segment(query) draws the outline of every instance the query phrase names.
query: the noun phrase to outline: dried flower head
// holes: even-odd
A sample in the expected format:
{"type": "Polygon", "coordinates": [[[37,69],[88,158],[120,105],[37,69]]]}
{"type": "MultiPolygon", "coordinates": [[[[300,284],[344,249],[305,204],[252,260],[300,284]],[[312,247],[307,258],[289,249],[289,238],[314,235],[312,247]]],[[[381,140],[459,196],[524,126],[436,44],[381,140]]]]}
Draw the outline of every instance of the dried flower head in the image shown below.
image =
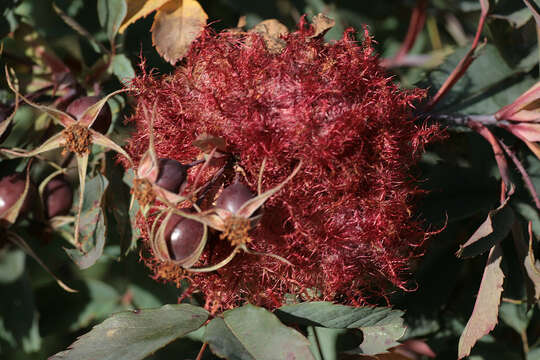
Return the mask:
{"type": "MultiPolygon", "coordinates": [[[[132,83],[139,106],[130,120],[136,123],[136,130],[126,148],[137,164],[148,149],[151,121],[157,157],[188,163],[209,154],[201,142],[215,151],[214,159],[194,167],[188,176],[186,192],[209,185],[193,199],[201,211],[198,216],[211,212],[224,188],[240,179],[255,194],[263,194],[262,189],[277,189],[243,218],[248,218],[260,207],[260,215],[255,224],[241,228],[250,250],[238,253],[229,263],[212,272],[195,273],[157,258],[147,242],[145,260],[158,279],[176,282],[185,278],[191,282],[191,290],[205,294],[206,307],[213,311],[223,310],[247,301],[272,308],[282,304],[287,293],[302,299],[322,299],[351,304],[369,303],[406,284],[405,274],[413,257],[419,255],[426,235],[421,223],[411,216],[415,197],[419,192],[410,173],[423,147],[439,129],[417,124],[411,115],[412,103],[424,97],[423,90],[403,90],[386,75],[372,49],[370,37],[366,30],[363,42],[355,41],[353,30],[347,30],[341,40],[327,45],[302,18],[298,31],[282,36],[284,47],[279,51],[269,51],[261,34],[230,32],[215,34],[208,30],[193,44],[184,64],[171,75],[160,77],[145,72],[132,83]],[[153,109],[152,122],[146,109],[153,109]]],[[[239,243],[223,240],[239,229],[220,228],[209,226],[207,242],[194,267],[210,266],[226,259],[239,243]]],[[[138,221],[145,236],[156,215],[138,221]]],[[[225,227],[232,214],[218,213],[225,227]]]]}

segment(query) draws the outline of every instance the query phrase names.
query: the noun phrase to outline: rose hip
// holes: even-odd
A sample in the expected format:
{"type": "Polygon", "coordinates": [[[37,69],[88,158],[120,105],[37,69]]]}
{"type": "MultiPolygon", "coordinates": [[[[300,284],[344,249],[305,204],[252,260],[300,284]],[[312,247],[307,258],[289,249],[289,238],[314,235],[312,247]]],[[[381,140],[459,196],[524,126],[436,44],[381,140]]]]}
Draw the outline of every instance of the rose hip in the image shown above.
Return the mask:
{"type": "MultiPolygon", "coordinates": [[[[67,107],[66,112],[73,116],[78,120],[88,108],[96,103],[102,99],[97,96],[87,96],[85,97],[81,97],[75,100],[67,107]]],[[[108,104],[105,104],[98,115],[91,127],[94,130],[100,133],[105,134],[108,130],[111,124],[112,116],[110,108],[108,104]]]]}
{"type": "Polygon", "coordinates": [[[255,197],[255,194],[245,185],[239,182],[236,182],[223,189],[220,195],[216,201],[216,207],[226,210],[234,214],[241,208],[244,203],[255,197]]]}
{"type": "Polygon", "coordinates": [[[179,215],[173,214],[169,219],[164,232],[170,256],[172,260],[181,261],[187,258],[195,252],[203,238],[204,227],[200,222],[190,219],[185,218],[179,215]]]}
{"type": "Polygon", "coordinates": [[[63,176],[58,176],[49,181],[45,187],[43,196],[44,196],[45,211],[48,218],[51,218],[60,215],[66,215],[71,208],[73,199],[73,193],[70,185],[63,176]]]}
{"type": "Polygon", "coordinates": [[[177,161],[172,159],[162,158],[158,159],[159,173],[156,182],[157,185],[169,191],[174,193],[178,193],[181,191],[182,187],[186,180],[187,176],[187,170],[189,166],[184,165],[177,161]]]}
{"type": "MultiPolygon", "coordinates": [[[[22,196],[25,188],[25,175],[17,172],[3,177],[0,180],[0,214],[2,214],[14,205],[18,199],[22,196]]],[[[30,188],[22,207],[19,213],[23,213],[29,210],[31,202],[31,194],[34,188],[30,188]]]]}

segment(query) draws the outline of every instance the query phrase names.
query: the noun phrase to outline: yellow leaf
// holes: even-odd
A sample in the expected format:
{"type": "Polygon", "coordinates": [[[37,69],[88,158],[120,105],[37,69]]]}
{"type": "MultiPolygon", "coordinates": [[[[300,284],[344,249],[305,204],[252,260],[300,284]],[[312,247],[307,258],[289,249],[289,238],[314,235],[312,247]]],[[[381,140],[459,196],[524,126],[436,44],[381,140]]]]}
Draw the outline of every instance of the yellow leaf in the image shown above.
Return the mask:
{"type": "Polygon", "coordinates": [[[127,27],[141,18],[145,17],[154,11],[158,9],[170,0],[127,0],[127,13],[122,24],[119,29],[119,33],[123,33],[127,27]]]}
{"type": "Polygon", "coordinates": [[[167,61],[174,65],[177,61],[182,59],[187,53],[192,43],[199,35],[203,31],[208,16],[198,2],[194,0],[172,0],[159,9],[155,16],[151,31],[153,43],[160,55],[167,61]]]}

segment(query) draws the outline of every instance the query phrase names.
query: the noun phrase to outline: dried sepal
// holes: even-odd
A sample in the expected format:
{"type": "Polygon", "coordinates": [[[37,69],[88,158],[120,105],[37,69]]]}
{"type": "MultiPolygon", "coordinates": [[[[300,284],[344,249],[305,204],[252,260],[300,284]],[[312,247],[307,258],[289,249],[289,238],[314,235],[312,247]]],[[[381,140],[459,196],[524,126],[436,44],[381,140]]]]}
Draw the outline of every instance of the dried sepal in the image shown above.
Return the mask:
{"type": "Polygon", "coordinates": [[[127,91],[131,89],[125,88],[113,92],[103,97],[99,101],[92,105],[88,107],[80,117],[78,123],[83,126],[90,128],[93,124],[101,111],[109,99],[116,95],[127,91]]]}
{"type": "Polygon", "coordinates": [[[77,122],[73,117],[66,113],[60,110],[50,107],[38,104],[33,102],[29,99],[22,95],[14,85],[11,80],[10,71],[6,65],[5,70],[6,78],[9,88],[19,97],[29,105],[47,114],[59,122],[62,126],[67,127],[71,126],[77,122]]]}
{"type": "Polygon", "coordinates": [[[78,173],[80,185],[80,192],[77,213],[75,220],[74,241],[78,245],[80,222],[84,197],[85,188],[86,180],[86,173],[88,165],[88,154],[84,154],[82,155],[77,155],[76,160],[77,158],[77,163],[78,173]]]}
{"type": "Polygon", "coordinates": [[[43,200],[45,188],[49,182],[57,176],[66,173],[66,170],[62,168],[56,170],[49,175],[42,181],[38,187],[38,190],[39,198],[43,200]]]}
{"type": "MultiPolygon", "coordinates": [[[[170,209],[165,212],[160,213],[156,218],[153,224],[150,236],[151,247],[156,256],[162,261],[169,262],[182,266],[184,268],[188,269],[192,266],[199,260],[207,242],[208,234],[208,227],[203,224],[203,233],[201,239],[199,239],[196,249],[188,256],[180,260],[173,259],[169,251],[167,243],[168,241],[166,231],[168,223],[175,212],[170,209]],[[159,225],[157,225],[163,215],[165,213],[165,216],[159,225]]],[[[180,212],[184,215],[188,213],[180,212]]]]}
{"type": "MultiPolygon", "coordinates": [[[[259,208],[272,196],[283,188],[284,185],[288,182],[297,174],[300,169],[302,165],[302,160],[299,163],[290,175],[282,182],[275,187],[263,193],[259,193],[256,197],[248,201],[237,211],[236,216],[248,218],[259,208]]],[[[262,171],[260,174],[258,183],[261,183],[262,171]]]]}
{"type": "Polygon", "coordinates": [[[258,188],[259,195],[243,204],[238,211],[234,214],[225,209],[218,208],[214,208],[204,213],[192,215],[176,210],[172,211],[200,222],[207,226],[222,232],[220,239],[227,239],[231,244],[234,247],[230,255],[218,263],[209,267],[201,268],[187,268],[188,271],[201,272],[209,272],[217,270],[231,262],[238,252],[243,251],[250,254],[261,256],[268,256],[279,260],[291,266],[289,261],[275,254],[256,252],[248,249],[246,244],[252,241],[248,233],[256,224],[262,215],[251,216],[264,204],[264,202],[277,192],[298,173],[302,165],[302,160],[287,178],[275,187],[261,194],[261,179],[264,169],[266,161],[264,159],[259,173],[258,188]]]}
{"type": "Polygon", "coordinates": [[[53,150],[59,148],[63,145],[64,137],[64,131],[56,134],[52,136],[48,139],[42,144],[33,150],[29,151],[19,151],[7,149],[1,149],[1,152],[5,154],[10,155],[14,157],[32,157],[48,151],[53,150]]]}
{"type": "Polygon", "coordinates": [[[60,280],[57,276],[52,273],[52,272],[35,253],[32,249],[21,237],[14,233],[8,230],[7,235],[7,239],[18,246],[23,250],[31,257],[45,270],[52,276],[60,287],[66,291],[73,293],[77,293],[78,291],[73,289],[60,280]]]}

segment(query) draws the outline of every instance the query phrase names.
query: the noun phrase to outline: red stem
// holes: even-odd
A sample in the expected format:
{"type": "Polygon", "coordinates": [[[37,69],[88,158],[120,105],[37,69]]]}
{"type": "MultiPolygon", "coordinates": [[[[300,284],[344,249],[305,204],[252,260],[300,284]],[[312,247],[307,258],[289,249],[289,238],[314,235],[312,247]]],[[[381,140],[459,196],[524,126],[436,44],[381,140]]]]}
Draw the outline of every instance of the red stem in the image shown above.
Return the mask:
{"type": "Polygon", "coordinates": [[[400,48],[394,57],[390,59],[383,59],[381,62],[382,66],[387,67],[394,67],[398,65],[411,49],[416,41],[417,38],[422,29],[423,29],[426,17],[427,0],[418,0],[416,5],[412,13],[407,32],[406,36],[400,48]]]}
{"type": "Polygon", "coordinates": [[[464,57],[462,58],[460,62],[448,77],[432,99],[426,104],[426,111],[432,108],[454,85],[463,75],[474,60],[474,53],[478,45],[480,38],[489,10],[489,4],[488,0],[480,0],[481,6],[481,14],[474,40],[471,47],[464,57]]]}
{"type": "Polygon", "coordinates": [[[511,158],[519,172],[520,172],[523,178],[524,182],[532,197],[537,208],[540,210],[540,200],[533,184],[530,178],[523,165],[512,150],[505,145],[502,141],[499,141],[500,144],[509,157],[511,158]]]}
{"type": "Polygon", "coordinates": [[[201,360],[205,350],[208,344],[209,343],[204,342],[202,345],[200,350],[195,360],[201,360]]]}
{"type": "Polygon", "coordinates": [[[511,182],[510,181],[508,169],[509,169],[507,161],[505,157],[499,141],[491,132],[487,127],[480,123],[473,121],[469,121],[468,126],[482,136],[489,142],[492,147],[497,164],[503,181],[506,185],[506,189],[508,190],[512,188],[511,182]]]}

